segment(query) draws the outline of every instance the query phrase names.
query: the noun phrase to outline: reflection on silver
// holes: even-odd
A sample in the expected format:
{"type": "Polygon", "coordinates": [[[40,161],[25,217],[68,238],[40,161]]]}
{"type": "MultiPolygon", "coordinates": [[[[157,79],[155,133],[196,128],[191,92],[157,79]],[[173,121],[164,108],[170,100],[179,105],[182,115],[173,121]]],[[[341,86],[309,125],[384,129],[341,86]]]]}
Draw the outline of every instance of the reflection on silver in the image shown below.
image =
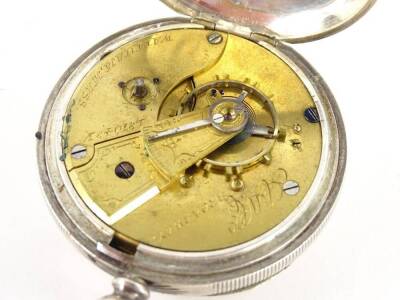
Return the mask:
{"type": "Polygon", "coordinates": [[[327,36],[343,29],[350,25],[360,18],[374,4],[376,0],[284,0],[221,0],[217,1],[213,0],[161,0],[165,3],[177,11],[195,18],[205,19],[218,25],[228,22],[230,30],[240,32],[246,32],[263,33],[275,38],[291,42],[301,42],[315,40],[327,36]]]}
{"type": "Polygon", "coordinates": [[[114,293],[111,295],[102,298],[101,300],[145,300],[149,299],[150,295],[149,289],[144,281],[138,278],[130,279],[118,277],[113,280],[114,293]]]}
{"type": "MultiPolygon", "coordinates": [[[[314,240],[325,222],[334,203],[342,181],[346,157],[346,139],[342,120],[334,98],[321,77],[293,49],[282,43],[279,47],[275,47],[256,36],[254,38],[260,45],[283,59],[297,74],[309,90],[324,121],[321,125],[324,139],[321,163],[315,183],[310,190],[297,210],[285,221],[272,230],[246,243],[231,248],[210,252],[201,252],[197,253],[169,251],[140,244],[134,256],[110,247],[105,251],[101,251],[99,245],[108,246],[115,232],[94,216],[93,211],[85,205],[73,187],[64,166],[64,162],[59,159],[62,152],[60,123],[72,96],[81,80],[103,55],[133,40],[167,29],[205,28],[203,26],[186,19],[169,19],[156,21],[131,28],[106,39],[79,59],[64,75],[54,89],[48,101],[38,130],[44,138],[38,140],[38,161],[41,179],[51,209],[59,224],[77,246],[96,264],[113,276],[137,276],[151,282],[151,288],[165,293],[187,293],[199,295],[215,295],[229,293],[248,288],[270,278],[284,269],[314,240]]],[[[273,105],[266,99],[266,105],[270,105],[270,110],[274,111],[273,105]]],[[[274,119],[275,131],[280,127],[274,119]]]]}

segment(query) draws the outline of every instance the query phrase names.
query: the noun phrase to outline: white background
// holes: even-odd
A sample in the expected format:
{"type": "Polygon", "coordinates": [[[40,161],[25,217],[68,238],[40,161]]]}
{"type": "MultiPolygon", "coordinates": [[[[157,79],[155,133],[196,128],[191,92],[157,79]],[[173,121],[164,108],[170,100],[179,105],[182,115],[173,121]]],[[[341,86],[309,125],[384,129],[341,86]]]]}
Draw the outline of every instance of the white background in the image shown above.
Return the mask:
{"type": "MultiPolygon", "coordinates": [[[[290,268],[271,280],[249,291],[234,295],[224,296],[218,299],[272,299],[276,300],[311,299],[400,299],[399,283],[400,255],[400,130],[399,21],[400,1],[381,0],[363,19],[345,31],[326,39],[294,47],[310,61],[327,81],[336,96],[346,124],[348,139],[348,165],[344,184],[334,214],[319,238],[290,268]]],[[[110,292],[110,277],[80,255],[59,230],[47,209],[40,187],[36,167],[34,135],[47,97],[53,86],[64,71],[81,53],[103,38],[119,30],[140,22],[176,15],[157,0],[136,1],[130,0],[67,0],[62,1],[30,0],[1,0],[0,5],[0,268],[0,299],[95,299],[110,292]]],[[[157,300],[178,298],[154,293],[151,298],[157,300]]],[[[181,297],[179,299],[200,299],[195,297],[181,297]]]]}

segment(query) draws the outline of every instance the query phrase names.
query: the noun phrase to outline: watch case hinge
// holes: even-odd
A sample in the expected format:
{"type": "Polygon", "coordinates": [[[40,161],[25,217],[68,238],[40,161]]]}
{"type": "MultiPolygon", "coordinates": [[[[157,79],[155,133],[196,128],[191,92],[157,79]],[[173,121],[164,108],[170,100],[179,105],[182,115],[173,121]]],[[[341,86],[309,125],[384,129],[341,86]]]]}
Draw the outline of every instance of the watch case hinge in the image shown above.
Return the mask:
{"type": "Polygon", "coordinates": [[[214,22],[204,19],[196,17],[191,20],[192,23],[194,23],[202,25],[206,28],[204,29],[215,30],[216,28],[216,24],[214,22]]]}
{"type": "Polygon", "coordinates": [[[248,38],[250,36],[251,32],[249,28],[235,24],[222,20],[220,20],[216,21],[216,22],[197,17],[193,18],[192,18],[191,22],[194,23],[199,24],[205,27],[205,29],[214,30],[218,30],[223,32],[232,33],[243,36],[248,38]]]}
{"type": "Polygon", "coordinates": [[[268,43],[274,47],[278,47],[281,42],[274,36],[256,32],[252,32],[250,35],[250,38],[267,42],[268,43]]]}
{"type": "Polygon", "coordinates": [[[249,38],[260,41],[260,40],[266,42],[275,47],[276,47],[281,43],[274,35],[265,33],[253,32],[247,27],[242,26],[221,20],[215,22],[201,18],[196,17],[191,20],[192,24],[193,23],[199,24],[205,27],[205,29],[212,30],[218,30],[222,31],[236,34],[244,37],[249,38]]]}

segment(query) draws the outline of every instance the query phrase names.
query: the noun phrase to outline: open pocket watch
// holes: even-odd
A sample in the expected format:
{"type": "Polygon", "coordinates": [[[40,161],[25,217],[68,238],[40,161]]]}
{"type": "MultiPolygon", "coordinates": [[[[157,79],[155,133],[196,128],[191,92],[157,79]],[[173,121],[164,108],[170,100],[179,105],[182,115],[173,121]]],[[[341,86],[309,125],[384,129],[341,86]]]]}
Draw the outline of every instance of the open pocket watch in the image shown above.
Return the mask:
{"type": "Polygon", "coordinates": [[[257,285],[285,269],[314,239],[330,212],[342,181],[346,155],[345,133],[340,113],[331,92],[316,71],[286,43],[311,41],[341,30],[362,16],[374,3],[370,0],[218,0],[162,0],[174,9],[191,17],[157,20],[126,29],[104,40],[84,54],[67,70],[52,92],[44,111],[37,137],[40,175],[50,208],[64,231],[95,264],[115,277],[114,294],[103,299],[148,299],[150,289],[168,293],[186,293],[202,295],[216,295],[230,293],[257,285]]]}

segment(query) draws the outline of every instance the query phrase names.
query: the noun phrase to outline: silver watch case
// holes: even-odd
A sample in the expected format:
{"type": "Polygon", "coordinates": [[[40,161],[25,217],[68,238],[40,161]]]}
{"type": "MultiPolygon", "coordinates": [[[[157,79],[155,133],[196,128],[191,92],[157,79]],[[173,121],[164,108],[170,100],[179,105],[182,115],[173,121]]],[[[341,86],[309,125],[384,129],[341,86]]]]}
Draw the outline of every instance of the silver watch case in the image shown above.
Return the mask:
{"type": "MultiPolygon", "coordinates": [[[[328,216],[333,206],[341,184],[345,167],[346,153],[346,144],[345,131],[339,110],[332,94],[320,75],[297,53],[284,42],[272,41],[260,35],[248,35],[244,36],[276,54],[288,64],[303,81],[313,98],[320,115],[323,135],[323,152],[317,176],[310,190],[301,204],[288,218],[274,229],[251,241],[235,247],[211,252],[191,253],[168,251],[140,244],[135,255],[129,255],[113,248],[109,245],[114,233],[112,229],[102,222],[87,208],[74,189],[60,160],[62,119],[71,95],[83,77],[104,55],[126,43],[153,33],[178,28],[206,28],[208,25],[185,18],[174,18],[153,21],[132,27],[110,36],[86,52],[66,71],[53,90],[48,100],[43,113],[38,134],[37,155],[41,179],[49,206],[60,226],[67,235],[89,259],[111,275],[129,278],[139,277],[145,280],[151,289],[167,293],[185,293],[201,295],[216,295],[234,292],[251,287],[275,275],[287,267],[315,238],[328,216]]],[[[216,28],[223,32],[225,28],[216,28]]]]}

